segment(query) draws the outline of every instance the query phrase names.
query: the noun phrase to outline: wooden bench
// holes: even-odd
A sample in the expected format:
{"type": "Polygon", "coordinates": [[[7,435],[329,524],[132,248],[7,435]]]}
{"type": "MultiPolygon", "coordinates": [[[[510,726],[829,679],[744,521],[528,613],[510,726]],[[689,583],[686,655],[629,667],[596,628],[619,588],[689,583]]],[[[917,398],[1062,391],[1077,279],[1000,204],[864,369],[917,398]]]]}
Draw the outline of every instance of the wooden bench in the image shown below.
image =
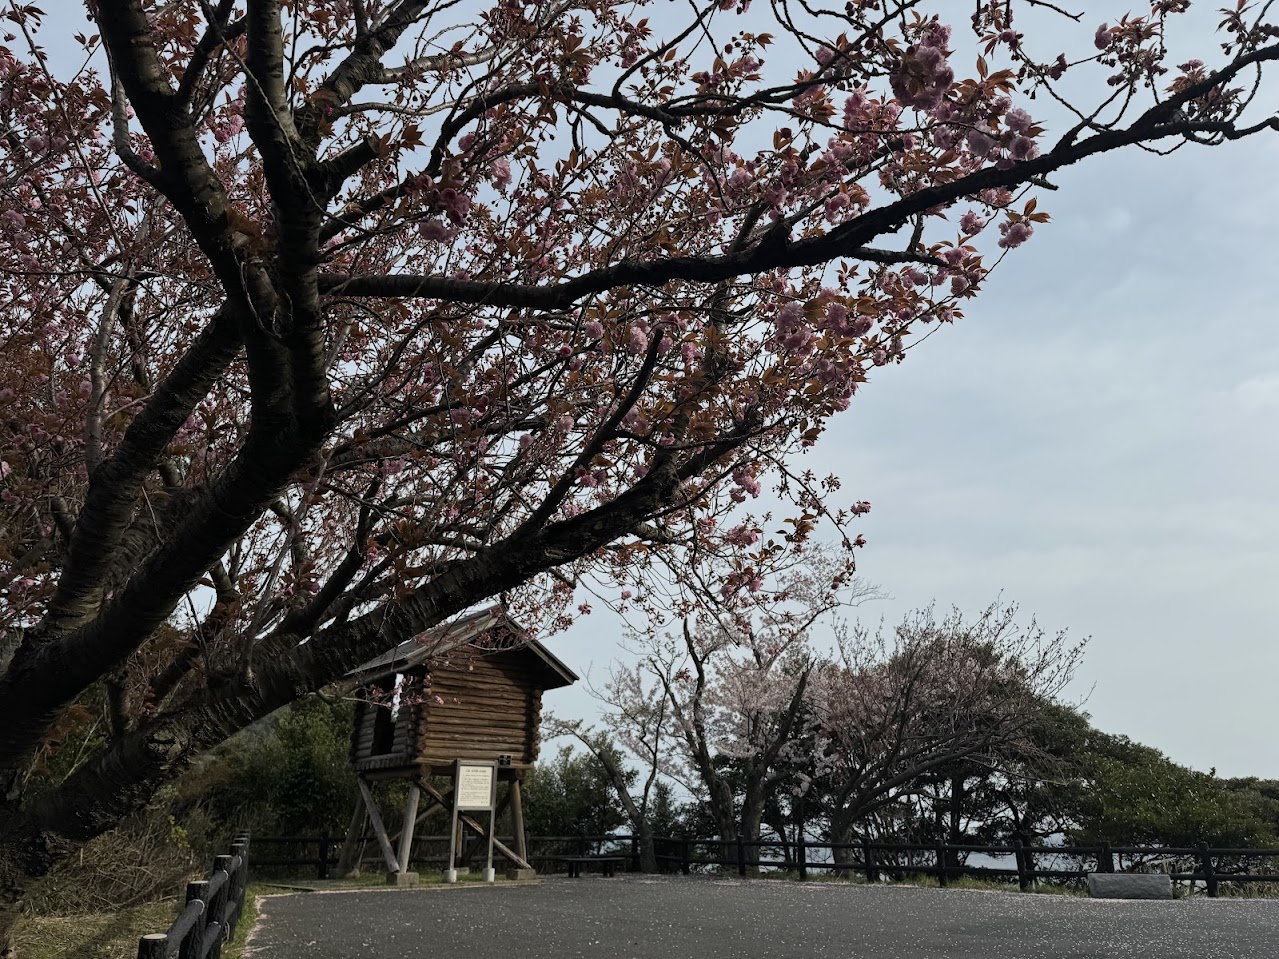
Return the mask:
{"type": "Polygon", "coordinates": [[[569,857],[567,856],[555,857],[556,861],[565,863],[567,870],[568,878],[576,878],[581,876],[585,867],[594,864],[599,864],[603,877],[614,877],[619,864],[624,866],[627,860],[623,857],[599,856],[569,857]]]}

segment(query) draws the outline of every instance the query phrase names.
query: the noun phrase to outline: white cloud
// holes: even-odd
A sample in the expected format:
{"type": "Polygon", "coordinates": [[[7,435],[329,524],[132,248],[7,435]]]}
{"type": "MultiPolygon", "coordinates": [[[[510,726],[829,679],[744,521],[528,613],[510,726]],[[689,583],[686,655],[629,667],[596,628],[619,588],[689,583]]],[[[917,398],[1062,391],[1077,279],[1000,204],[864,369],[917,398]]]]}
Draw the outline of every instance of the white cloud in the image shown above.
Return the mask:
{"type": "Polygon", "coordinates": [[[1279,409],[1279,372],[1250,377],[1239,383],[1231,392],[1231,396],[1236,403],[1249,413],[1266,412],[1279,409]]]}

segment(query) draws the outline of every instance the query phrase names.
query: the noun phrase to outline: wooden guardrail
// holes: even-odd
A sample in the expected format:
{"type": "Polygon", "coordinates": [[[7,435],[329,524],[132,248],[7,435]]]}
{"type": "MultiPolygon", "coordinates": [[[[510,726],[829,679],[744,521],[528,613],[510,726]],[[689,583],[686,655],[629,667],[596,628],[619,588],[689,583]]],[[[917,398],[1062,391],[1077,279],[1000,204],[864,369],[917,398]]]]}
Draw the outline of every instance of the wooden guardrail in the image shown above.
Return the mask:
{"type": "Polygon", "coordinates": [[[1192,847],[1033,846],[1016,842],[1010,845],[862,842],[844,843],[769,840],[747,841],[739,837],[729,840],[657,840],[675,845],[677,853],[659,852],[657,859],[686,873],[699,866],[735,867],[740,876],[747,876],[764,867],[795,871],[802,880],[811,869],[863,873],[868,882],[876,882],[885,876],[900,879],[912,875],[930,875],[944,887],[950,880],[965,876],[1016,881],[1021,889],[1029,889],[1040,879],[1084,879],[1091,872],[1115,872],[1117,856],[1156,857],[1193,865],[1193,869],[1167,872],[1172,880],[1202,883],[1208,897],[1218,897],[1221,883],[1279,883],[1279,848],[1212,848],[1202,841],[1192,847]],[[1014,869],[959,862],[959,854],[1013,857],[1014,869]],[[1038,867],[1036,859],[1053,857],[1075,859],[1080,865],[1072,869],[1038,867]],[[784,854],[781,859],[765,859],[763,852],[776,849],[784,854]],[[698,847],[719,851],[720,855],[697,855],[698,847]],[[825,852],[829,855],[815,858],[812,852],[825,852]],[[1221,860],[1232,860],[1230,867],[1223,867],[1221,860]]]}
{"type": "MultiPolygon", "coordinates": [[[[1222,883],[1279,882],[1279,849],[1210,848],[1205,842],[1192,847],[1110,846],[1062,846],[929,843],[797,841],[656,837],[658,865],[686,874],[705,867],[732,868],[741,876],[753,875],[761,868],[794,872],[803,880],[811,870],[861,874],[869,882],[920,875],[934,876],[941,885],[964,876],[1015,882],[1024,890],[1041,880],[1084,879],[1091,872],[1115,872],[1122,857],[1162,858],[1174,868],[1167,870],[1171,880],[1201,883],[1208,896],[1217,897],[1222,883]],[[970,865],[960,859],[966,854],[1011,858],[1010,866],[970,865]],[[1037,862],[1049,858],[1074,860],[1074,868],[1042,868],[1037,862]],[[1180,863],[1194,868],[1176,870],[1180,863]]],[[[629,834],[528,837],[529,859],[537,868],[556,868],[566,856],[587,857],[604,855],[627,858],[632,872],[639,869],[638,838],[629,834]]],[[[297,850],[316,848],[316,855],[255,857],[255,867],[315,868],[318,878],[328,878],[339,842],[325,834],[305,837],[254,837],[255,846],[291,846],[297,850]]],[[[422,836],[415,840],[412,864],[444,866],[447,858],[448,836],[422,836]]]]}
{"type": "Polygon", "coordinates": [[[184,910],[166,932],[141,936],[136,959],[219,959],[223,944],[231,939],[243,909],[249,866],[249,835],[241,834],[234,839],[229,854],[216,856],[208,879],[188,883],[184,910]]]}

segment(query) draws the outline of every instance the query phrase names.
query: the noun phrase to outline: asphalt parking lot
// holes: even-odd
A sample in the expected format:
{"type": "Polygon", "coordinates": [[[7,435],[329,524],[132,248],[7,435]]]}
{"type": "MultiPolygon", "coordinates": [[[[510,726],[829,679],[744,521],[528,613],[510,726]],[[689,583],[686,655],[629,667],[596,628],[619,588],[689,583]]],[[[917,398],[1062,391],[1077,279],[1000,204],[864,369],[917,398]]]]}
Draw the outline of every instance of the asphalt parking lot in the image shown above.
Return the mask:
{"type": "Polygon", "coordinates": [[[249,943],[250,959],[417,959],[428,956],[467,959],[569,959],[573,957],[616,957],[620,959],[861,959],[1082,959],[1096,957],[1149,957],[1153,959],[1273,959],[1279,955],[1279,900],[1196,899],[1159,902],[1120,902],[1062,896],[844,884],[650,877],[588,878],[572,880],[554,877],[535,885],[296,894],[261,899],[262,916],[249,943]]]}

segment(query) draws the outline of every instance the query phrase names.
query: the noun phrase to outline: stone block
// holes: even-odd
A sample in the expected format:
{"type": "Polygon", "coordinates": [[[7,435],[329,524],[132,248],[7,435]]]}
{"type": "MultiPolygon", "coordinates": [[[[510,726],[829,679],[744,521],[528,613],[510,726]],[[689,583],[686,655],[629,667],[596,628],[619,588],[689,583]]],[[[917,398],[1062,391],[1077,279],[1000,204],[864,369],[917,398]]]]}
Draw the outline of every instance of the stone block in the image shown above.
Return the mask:
{"type": "Polygon", "coordinates": [[[387,885],[401,887],[410,887],[417,886],[419,882],[419,874],[415,872],[393,872],[387,874],[387,885]]]}
{"type": "Polygon", "coordinates": [[[526,869],[522,868],[512,868],[506,871],[506,878],[509,880],[529,880],[537,878],[536,870],[531,868],[526,869]]]}
{"type": "Polygon", "coordinates": [[[1118,899],[1173,900],[1172,884],[1169,876],[1162,874],[1119,873],[1090,873],[1087,877],[1089,895],[1093,898],[1118,899]]]}

